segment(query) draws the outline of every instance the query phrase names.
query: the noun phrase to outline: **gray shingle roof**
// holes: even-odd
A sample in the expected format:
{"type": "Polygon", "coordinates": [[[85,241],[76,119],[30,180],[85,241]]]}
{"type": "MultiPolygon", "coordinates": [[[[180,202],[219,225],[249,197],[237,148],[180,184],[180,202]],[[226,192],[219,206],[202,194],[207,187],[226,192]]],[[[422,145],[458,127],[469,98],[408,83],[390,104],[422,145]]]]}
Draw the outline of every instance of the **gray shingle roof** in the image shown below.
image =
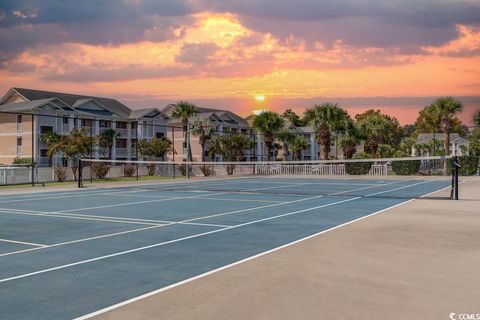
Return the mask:
{"type": "Polygon", "coordinates": [[[47,99],[42,99],[23,102],[11,103],[0,105],[0,111],[9,112],[19,112],[30,111],[39,107],[41,107],[50,103],[55,105],[61,108],[66,111],[70,111],[73,112],[74,110],[63,102],[56,98],[45,98],[47,99]]]}
{"type": "Polygon", "coordinates": [[[41,100],[51,98],[57,98],[59,99],[71,107],[73,107],[77,101],[82,100],[86,100],[93,99],[99,102],[103,105],[108,108],[112,111],[119,113],[119,115],[127,117],[130,113],[130,109],[119,101],[114,99],[98,97],[56,92],[45,91],[41,90],[28,89],[24,88],[12,88],[16,91],[29,100],[41,100]]]}

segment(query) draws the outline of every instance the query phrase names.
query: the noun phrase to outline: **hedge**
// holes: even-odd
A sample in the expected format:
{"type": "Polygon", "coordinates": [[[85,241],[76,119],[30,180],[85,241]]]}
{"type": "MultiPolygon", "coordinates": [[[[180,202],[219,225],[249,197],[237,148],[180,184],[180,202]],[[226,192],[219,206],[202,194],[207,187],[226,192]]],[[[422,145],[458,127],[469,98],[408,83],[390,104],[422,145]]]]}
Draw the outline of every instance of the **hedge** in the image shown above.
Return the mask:
{"type": "MultiPolygon", "coordinates": [[[[471,155],[473,156],[460,156],[458,157],[458,161],[460,165],[459,171],[459,175],[464,176],[469,176],[476,175],[478,174],[480,157],[479,156],[475,156],[471,155]]],[[[450,175],[452,171],[452,166],[451,159],[447,159],[447,170],[450,175]]]]}
{"type": "Polygon", "coordinates": [[[353,157],[352,162],[347,162],[345,163],[345,167],[347,174],[352,175],[364,175],[368,174],[370,170],[372,165],[372,161],[364,162],[356,162],[353,160],[358,159],[370,159],[371,157],[367,153],[363,152],[359,152],[353,157]]]}
{"type": "Polygon", "coordinates": [[[420,160],[405,160],[401,161],[392,161],[392,168],[393,172],[397,175],[413,175],[417,174],[420,170],[421,162],[420,160]]]}

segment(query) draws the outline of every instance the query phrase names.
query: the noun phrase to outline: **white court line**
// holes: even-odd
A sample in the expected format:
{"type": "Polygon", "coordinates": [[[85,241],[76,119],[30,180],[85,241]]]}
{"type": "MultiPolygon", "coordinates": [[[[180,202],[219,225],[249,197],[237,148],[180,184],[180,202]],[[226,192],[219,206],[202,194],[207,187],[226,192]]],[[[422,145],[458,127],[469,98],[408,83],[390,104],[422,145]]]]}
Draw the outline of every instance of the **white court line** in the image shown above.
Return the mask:
{"type": "MultiPolygon", "coordinates": [[[[128,187],[121,187],[100,188],[89,191],[78,190],[76,191],[59,191],[58,195],[49,194],[56,191],[48,191],[46,195],[39,194],[15,195],[5,195],[7,196],[11,196],[12,200],[1,200],[0,203],[12,203],[26,201],[31,201],[55,199],[72,198],[77,198],[106,193],[122,193],[135,192],[131,190],[121,190],[128,187]]],[[[131,186],[132,188],[139,187],[137,188],[153,187],[164,187],[177,186],[185,188],[189,188],[198,187],[198,185],[213,183],[217,184],[226,184],[237,183],[248,179],[237,178],[235,179],[226,181],[221,179],[205,181],[191,181],[187,184],[183,181],[175,183],[154,184],[131,186]]],[[[182,192],[182,190],[168,190],[162,190],[165,191],[182,192]]],[[[136,192],[144,192],[149,190],[141,189],[136,192]]],[[[156,191],[155,189],[150,191],[156,191]]]]}
{"type": "MultiPolygon", "coordinates": [[[[359,197],[350,198],[326,204],[309,208],[286,213],[252,221],[228,227],[206,232],[196,234],[168,241],[158,243],[133,249],[123,251],[107,255],[101,256],[72,263],[50,268],[45,269],[25,274],[2,279],[0,279],[0,283],[7,282],[49,272],[63,269],[74,266],[81,265],[88,263],[106,259],[135,252],[141,251],[169,244],[191,239],[228,230],[234,229],[253,224],[276,219],[296,214],[310,211],[343,203],[348,202],[379,194],[378,192],[373,194],[359,197]]],[[[384,193],[405,188],[406,186],[382,192],[384,193]]],[[[406,202],[414,200],[412,198],[406,202]]],[[[412,186],[417,184],[413,184],[412,186]]]]}
{"type": "Polygon", "coordinates": [[[106,255],[84,260],[72,263],[50,268],[45,269],[25,274],[2,279],[0,279],[0,283],[7,282],[53,271],[64,269],[70,267],[106,259],[127,254],[170,244],[211,234],[213,234],[257,223],[275,219],[291,215],[305,212],[350,201],[359,199],[362,197],[355,197],[323,205],[310,208],[287,213],[257,220],[237,225],[215,230],[209,231],[171,240],[137,248],[106,255]]]}
{"type": "Polygon", "coordinates": [[[283,202],[274,204],[251,208],[237,210],[221,213],[200,217],[193,218],[180,221],[183,222],[188,222],[201,220],[216,217],[234,214],[236,213],[252,211],[254,210],[273,207],[277,206],[282,205],[300,202],[331,196],[341,195],[345,193],[364,190],[387,185],[393,184],[394,182],[385,184],[359,188],[341,191],[332,193],[327,195],[323,195],[315,196],[288,201],[283,202]]]}
{"type": "Polygon", "coordinates": [[[223,270],[231,268],[240,264],[269,254],[300,243],[326,233],[346,226],[397,207],[398,207],[406,204],[416,199],[410,199],[398,204],[386,208],[356,219],[319,232],[305,237],[260,253],[221,267],[173,284],[147,293],[130,299],[105,308],[96,311],[76,318],[73,320],[85,320],[91,318],[126,305],[174,288],[205,277],[223,270]]]}
{"type": "MultiPolygon", "coordinates": [[[[228,201],[249,202],[267,202],[271,203],[278,202],[283,202],[281,201],[267,200],[251,199],[221,198],[196,198],[199,200],[209,200],[224,201],[228,201]]],[[[132,194],[120,193],[122,194],[116,193],[107,193],[103,195],[122,197],[125,196],[139,197],[152,198],[166,198],[171,196],[157,195],[148,195],[132,194]]]]}
{"type": "Polygon", "coordinates": [[[32,211],[13,209],[8,209],[0,208],[0,213],[4,213],[35,216],[43,216],[55,218],[75,219],[80,220],[87,220],[94,221],[109,222],[127,224],[134,224],[139,225],[137,224],[150,225],[161,225],[161,223],[150,223],[138,221],[130,221],[126,220],[112,219],[109,217],[102,218],[98,217],[85,217],[72,215],[60,214],[62,213],[57,214],[52,212],[32,211]]]}
{"type": "Polygon", "coordinates": [[[141,228],[130,230],[119,232],[108,234],[96,236],[82,239],[75,240],[58,243],[50,245],[43,245],[39,247],[35,248],[33,248],[0,254],[0,257],[10,255],[16,254],[24,252],[36,251],[37,250],[55,247],[76,243],[98,239],[131,233],[150,229],[163,227],[165,225],[159,225],[157,226],[152,226],[141,228]]]}
{"type": "Polygon", "coordinates": [[[204,197],[214,195],[212,196],[218,195],[225,194],[225,192],[209,193],[207,190],[206,194],[190,196],[180,196],[176,197],[152,200],[149,200],[132,202],[116,204],[107,205],[91,207],[64,210],[56,211],[57,212],[62,213],[66,212],[83,211],[96,209],[100,209],[114,207],[128,206],[131,205],[149,203],[161,202],[168,201],[184,199],[194,199],[200,197],[204,197]]]}
{"type": "Polygon", "coordinates": [[[0,241],[5,242],[13,243],[17,244],[21,244],[26,245],[40,247],[46,247],[47,245],[35,243],[19,241],[12,240],[6,239],[0,239],[0,241]]]}
{"type": "MultiPolygon", "coordinates": [[[[254,209],[259,209],[278,205],[283,204],[281,205],[292,203],[309,200],[322,197],[324,196],[315,196],[312,197],[294,200],[281,203],[273,205],[263,206],[252,208],[227,212],[215,215],[206,216],[182,221],[178,222],[164,221],[161,222],[166,222],[166,224],[159,226],[147,227],[148,229],[155,227],[167,226],[173,224],[187,224],[218,227],[223,227],[230,228],[231,226],[198,223],[188,222],[197,220],[210,218],[216,216],[231,214],[247,211],[254,209]]],[[[334,195],[349,192],[357,191],[381,186],[390,185],[399,181],[394,181],[387,184],[382,185],[378,185],[361,188],[354,189],[333,193],[330,195],[334,195]]],[[[160,222],[156,220],[138,219],[128,218],[117,218],[120,219],[125,219],[135,221],[145,221],[160,222]]],[[[20,253],[35,250],[33,249],[29,249],[25,250],[17,251],[16,252],[4,254],[5,255],[20,253]]],[[[69,243],[91,240],[94,238],[89,239],[87,238],[74,241],[69,243]]],[[[128,232],[120,232],[112,235],[127,233],[128,232]]],[[[382,192],[389,192],[396,189],[384,191],[382,192]]],[[[79,215],[81,216],[92,217],[87,215],[79,215]]],[[[402,189],[409,186],[407,186],[397,189],[402,189]]],[[[64,214],[69,215],[75,216],[74,214],[64,214]]],[[[95,217],[104,217],[102,216],[92,216],[95,217]]],[[[56,216],[54,213],[50,216],[56,216]]],[[[117,217],[109,217],[114,219],[117,217]]],[[[107,236],[99,236],[99,238],[107,236]]]]}

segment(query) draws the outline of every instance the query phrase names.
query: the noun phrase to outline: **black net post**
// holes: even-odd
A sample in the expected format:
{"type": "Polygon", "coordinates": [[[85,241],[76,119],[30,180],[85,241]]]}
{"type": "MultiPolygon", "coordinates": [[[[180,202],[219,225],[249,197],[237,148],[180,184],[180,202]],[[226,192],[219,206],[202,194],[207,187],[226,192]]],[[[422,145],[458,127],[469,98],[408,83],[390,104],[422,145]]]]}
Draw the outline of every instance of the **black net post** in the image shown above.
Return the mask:
{"type": "Polygon", "coordinates": [[[139,178],[139,172],[138,159],[139,161],[138,154],[138,142],[139,144],[138,137],[139,123],[137,120],[135,123],[135,157],[137,162],[135,163],[136,171],[136,179],[138,182],[139,178]]]}
{"type": "Polygon", "coordinates": [[[81,159],[79,159],[78,162],[78,188],[83,188],[83,172],[82,174],[83,168],[83,163],[81,159]]]}
{"type": "Polygon", "coordinates": [[[455,155],[452,159],[452,167],[454,186],[454,199],[457,200],[459,199],[459,178],[458,180],[459,173],[459,169],[460,165],[458,161],[458,157],[456,156],[455,155]]]}
{"type": "MultiPolygon", "coordinates": [[[[90,158],[93,159],[93,121],[95,120],[91,119],[90,122],[90,158]]],[[[90,183],[93,183],[93,163],[90,163],[90,183]]]]}
{"type": "Polygon", "coordinates": [[[175,169],[175,152],[176,154],[175,145],[175,128],[173,127],[171,128],[172,136],[172,144],[173,148],[172,152],[173,170],[173,178],[177,177],[176,176],[175,169]]]}
{"type": "Polygon", "coordinates": [[[31,141],[32,139],[31,148],[32,146],[31,152],[32,156],[31,157],[31,182],[32,186],[35,186],[35,129],[34,131],[35,125],[34,120],[35,118],[33,114],[32,113],[31,120],[31,141]]]}

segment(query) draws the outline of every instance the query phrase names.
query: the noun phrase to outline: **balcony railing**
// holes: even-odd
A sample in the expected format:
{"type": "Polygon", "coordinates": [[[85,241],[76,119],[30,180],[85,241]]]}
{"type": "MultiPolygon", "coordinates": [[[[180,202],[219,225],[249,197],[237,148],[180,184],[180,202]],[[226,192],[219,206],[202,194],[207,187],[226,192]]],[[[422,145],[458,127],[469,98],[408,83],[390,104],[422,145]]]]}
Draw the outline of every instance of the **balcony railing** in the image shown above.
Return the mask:
{"type": "Polygon", "coordinates": [[[22,132],[22,123],[17,123],[17,132],[22,132]]]}

